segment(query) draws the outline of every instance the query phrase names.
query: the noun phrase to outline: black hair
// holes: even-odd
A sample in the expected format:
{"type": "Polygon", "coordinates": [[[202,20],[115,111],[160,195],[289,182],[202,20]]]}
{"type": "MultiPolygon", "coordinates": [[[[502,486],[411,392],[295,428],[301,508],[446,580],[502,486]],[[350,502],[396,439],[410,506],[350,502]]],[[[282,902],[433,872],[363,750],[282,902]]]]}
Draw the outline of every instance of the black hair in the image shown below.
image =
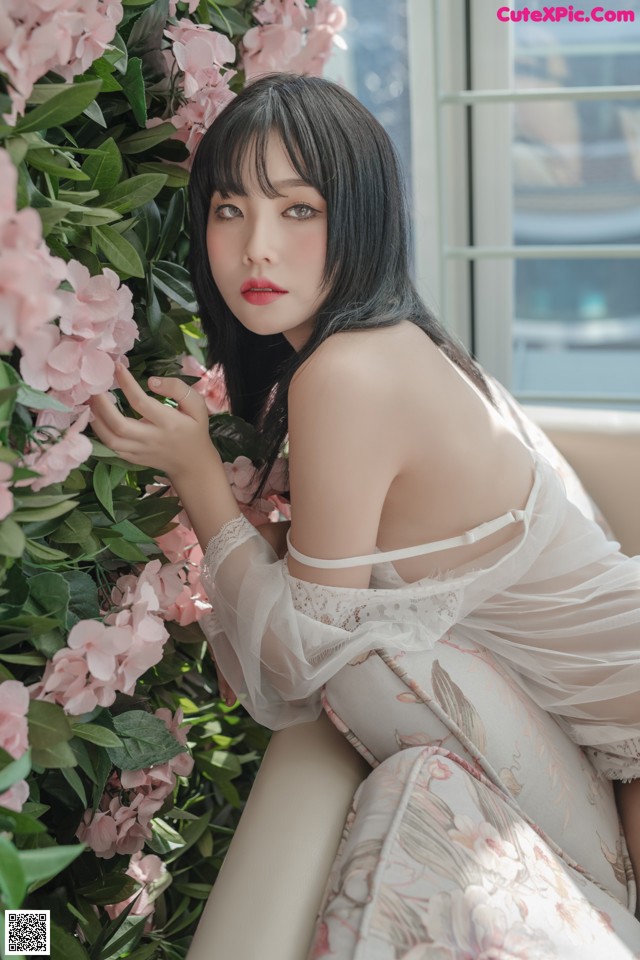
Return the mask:
{"type": "Polygon", "coordinates": [[[259,497],[288,433],[287,396],[292,376],[321,343],[337,331],[393,326],[407,319],[419,326],[495,405],[485,376],[465,348],[438,323],[418,294],[409,275],[407,202],[395,148],[382,126],[356,98],[340,86],[323,78],[274,72],[254,79],[224,108],[202,138],[194,154],[189,183],[190,243],[188,263],[207,347],[206,367],[220,364],[224,373],[231,412],[259,429],[266,453],[252,501],[259,497]],[[270,133],[277,133],[296,173],[319,192],[327,203],[327,252],[322,284],[326,294],[313,319],[313,331],[298,353],[281,333],[260,336],[244,327],[226,305],[212,277],[206,245],[207,220],[212,194],[217,190],[224,196],[246,193],[240,180],[243,158],[252,150],[256,177],[265,195],[273,197],[280,195],[268,180],[264,160],[270,133]]]}

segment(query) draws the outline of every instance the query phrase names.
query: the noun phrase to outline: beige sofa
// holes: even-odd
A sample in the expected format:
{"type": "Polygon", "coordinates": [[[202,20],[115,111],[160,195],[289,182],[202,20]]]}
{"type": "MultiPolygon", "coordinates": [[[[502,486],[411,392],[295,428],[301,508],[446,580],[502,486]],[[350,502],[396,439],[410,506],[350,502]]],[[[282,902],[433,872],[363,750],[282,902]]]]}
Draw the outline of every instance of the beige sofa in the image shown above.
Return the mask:
{"type": "MultiPolygon", "coordinates": [[[[287,728],[273,736],[232,844],[202,917],[187,960],[306,960],[316,917],[354,792],[372,770],[324,715],[317,722],[287,728]]],[[[602,511],[627,554],[640,554],[640,413],[612,411],[582,411],[531,406],[526,411],[549,436],[578,473],[584,485],[602,511]]]]}

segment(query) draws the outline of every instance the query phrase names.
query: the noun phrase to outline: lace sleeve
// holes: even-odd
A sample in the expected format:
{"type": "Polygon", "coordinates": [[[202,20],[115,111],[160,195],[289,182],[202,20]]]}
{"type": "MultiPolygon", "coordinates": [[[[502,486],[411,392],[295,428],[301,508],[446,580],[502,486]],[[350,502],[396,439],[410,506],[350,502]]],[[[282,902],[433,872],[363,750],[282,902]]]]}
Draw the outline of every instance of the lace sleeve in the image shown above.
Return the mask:
{"type": "MultiPolygon", "coordinates": [[[[372,648],[423,649],[430,644],[421,627],[422,606],[410,603],[416,598],[396,589],[358,589],[330,587],[292,578],[287,569],[287,557],[280,561],[272,547],[243,515],[227,523],[208,543],[201,566],[201,582],[212,605],[212,612],[200,620],[212,653],[230,685],[250,714],[259,722],[273,729],[316,719],[321,712],[320,689],[325,682],[353,658],[372,648]]],[[[451,611],[445,602],[446,615],[439,635],[451,624],[451,611]]]]}

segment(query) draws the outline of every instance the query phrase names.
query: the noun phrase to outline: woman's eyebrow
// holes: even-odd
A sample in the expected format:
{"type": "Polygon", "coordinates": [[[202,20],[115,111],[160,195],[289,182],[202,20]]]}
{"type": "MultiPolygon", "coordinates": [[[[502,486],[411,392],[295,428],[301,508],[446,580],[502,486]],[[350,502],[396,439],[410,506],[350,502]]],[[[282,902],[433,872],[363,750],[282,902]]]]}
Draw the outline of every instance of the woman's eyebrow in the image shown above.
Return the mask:
{"type": "Polygon", "coordinates": [[[309,182],[299,178],[290,178],[277,181],[272,181],[272,185],[278,188],[283,187],[290,187],[301,186],[314,187],[309,182]]]}

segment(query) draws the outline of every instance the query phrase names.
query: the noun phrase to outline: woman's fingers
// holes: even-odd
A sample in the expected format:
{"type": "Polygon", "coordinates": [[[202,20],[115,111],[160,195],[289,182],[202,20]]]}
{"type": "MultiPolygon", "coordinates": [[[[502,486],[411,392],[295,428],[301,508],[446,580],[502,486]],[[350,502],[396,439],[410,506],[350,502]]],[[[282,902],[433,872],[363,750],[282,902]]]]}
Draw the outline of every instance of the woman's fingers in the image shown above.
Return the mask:
{"type": "Polygon", "coordinates": [[[141,387],[126,367],[118,362],[116,366],[116,378],[131,407],[139,413],[148,421],[152,423],[158,423],[158,415],[166,415],[166,407],[159,401],[145,393],[141,387]]]}

